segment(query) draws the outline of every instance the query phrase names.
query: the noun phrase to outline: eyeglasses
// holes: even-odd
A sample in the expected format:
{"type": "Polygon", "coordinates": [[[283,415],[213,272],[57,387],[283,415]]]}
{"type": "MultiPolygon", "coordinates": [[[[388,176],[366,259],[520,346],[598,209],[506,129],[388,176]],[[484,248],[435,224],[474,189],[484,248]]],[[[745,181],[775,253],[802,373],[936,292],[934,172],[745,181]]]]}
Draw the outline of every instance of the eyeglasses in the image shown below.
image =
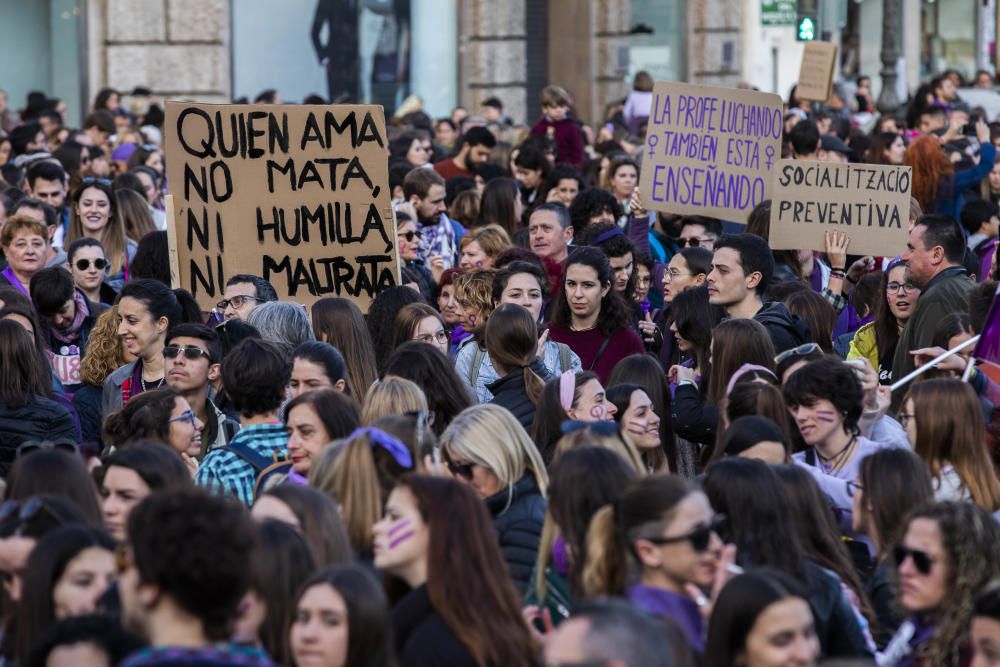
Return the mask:
{"type": "Polygon", "coordinates": [[[678,244],[680,248],[684,248],[685,246],[694,248],[710,242],[713,242],[717,239],[709,237],[703,238],[692,237],[687,239],[679,239],[678,244]]]}
{"type": "Polygon", "coordinates": [[[108,179],[102,178],[87,177],[82,179],[81,182],[82,185],[89,185],[98,184],[107,187],[112,187],[112,181],[108,179]]]}
{"type": "Polygon", "coordinates": [[[407,242],[413,242],[414,238],[422,239],[422,232],[413,230],[403,233],[398,233],[398,237],[405,238],[407,242]]]}
{"type": "Polygon", "coordinates": [[[215,306],[221,311],[225,311],[231,304],[234,309],[240,309],[247,303],[250,301],[258,302],[264,300],[255,296],[247,295],[238,295],[228,299],[224,299],[218,302],[215,306]]]}
{"type": "Polygon", "coordinates": [[[676,270],[669,270],[664,273],[663,279],[669,282],[680,277],[687,276],[692,276],[693,274],[689,272],[683,272],[676,270]]]}
{"type": "Polygon", "coordinates": [[[450,342],[450,335],[443,329],[431,334],[424,334],[413,337],[413,340],[430,344],[432,344],[436,342],[440,344],[445,344],[450,342]]]}
{"type": "Polygon", "coordinates": [[[30,440],[24,442],[16,448],[16,459],[31,453],[42,450],[59,450],[68,452],[75,455],[79,453],[79,446],[74,442],[67,440],[58,440],[54,441],[42,440],[30,440]]]}
{"type": "Polygon", "coordinates": [[[726,521],[725,515],[716,515],[709,524],[699,526],[689,533],[684,535],[672,537],[662,537],[658,536],[637,538],[659,545],[664,545],[682,542],[689,541],[694,551],[701,553],[707,550],[710,544],[712,534],[718,535],[726,521]]]}
{"type": "Polygon", "coordinates": [[[177,358],[182,352],[186,359],[194,361],[204,357],[209,358],[209,352],[201,348],[194,346],[187,346],[169,345],[164,347],[163,352],[163,356],[168,359],[172,359],[177,358]]]}
{"type": "Polygon", "coordinates": [[[68,520],[56,510],[48,506],[43,498],[35,496],[30,498],[22,504],[19,500],[9,500],[0,505],[0,524],[4,524],[12,518],[16,517],[17,525],[14,535],[20,536],[26,524],[38,516],[43,511],[56,521],[59,526],[67,524],[68,520]]]}
{"type": "Polygon", "coordinates": [[[897,414],[898,421],[905,430],[911,419],[915,419],[915,413],[902,413],[897,414]]]}
{"type": "Polygon", "coordinates": [[[196,425],[196,418],[194,414],[191,410],[188,410],[175,417],[168,419],[167,424],[184,421],[188,421],[193,429],[196,425]]]}
{"type": "Polygon", "coordinates": [[[926,576],[930,574],[932,567],[936,560],[925,551],[910,549],[902,545],[898,545],[893,549],[893,554],[897,568],[902,566],[908,557],[912,558],[914,566],[920,574],[926,576]]]}
{"type": "Polygon", "coordinates": [[[898,293],[908,293],[917,289],[915,285],[910,282],[903,283],[895,282],[896,281],[888,283],[887,287],[887,291],[889,294],[898,293]]]}
{"type": "Polygon", "coordinates": [[[780,365],[789,358],[808,355],[820,350],[820,345],[814,342],[810,342],[785,351],[781,353],[774,358],[775,365],[780,365]]]}
{"type": "MultiPolygon", "coordinates": [[[[89,269],[92,261],[88,259],[78,259],[75,263],[76,268],[80,271],[85,271],[89,269]]],[[[109,263],[106,259],[102,258],[93,260],[93,264],[96,269],[102,271],[108,269],[109,263]]]]}

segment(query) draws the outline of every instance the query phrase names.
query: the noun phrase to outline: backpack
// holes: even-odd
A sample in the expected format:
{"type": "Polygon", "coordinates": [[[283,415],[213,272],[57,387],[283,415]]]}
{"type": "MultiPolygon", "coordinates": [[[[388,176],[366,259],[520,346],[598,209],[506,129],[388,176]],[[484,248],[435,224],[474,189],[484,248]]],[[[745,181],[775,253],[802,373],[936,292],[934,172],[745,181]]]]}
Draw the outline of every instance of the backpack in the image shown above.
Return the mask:
{"type": "MultiPolygon", "coordinates": [[[[469,379],[470,385],[475,391],[483,359],[486,354],[485,350],[473,342],[476,346],[473,356],[469,379]]],[[[560,373],[570,370],[572,366],[572,361],[570,355],[571,349],[566,345],[561,343],[557,343],[559,352],[560,373]]]]}
{"type": "Polygon", "coordinates": [[[257,473],[254,489],[254,500],[272,487],[279,485],[292,470],[292,463],[290,459],[279,459],[276,452],[270,459],[253,451],[249,446],[242,443],[228,444],[227,449],[238,456],[253,467],[257,473]]]}

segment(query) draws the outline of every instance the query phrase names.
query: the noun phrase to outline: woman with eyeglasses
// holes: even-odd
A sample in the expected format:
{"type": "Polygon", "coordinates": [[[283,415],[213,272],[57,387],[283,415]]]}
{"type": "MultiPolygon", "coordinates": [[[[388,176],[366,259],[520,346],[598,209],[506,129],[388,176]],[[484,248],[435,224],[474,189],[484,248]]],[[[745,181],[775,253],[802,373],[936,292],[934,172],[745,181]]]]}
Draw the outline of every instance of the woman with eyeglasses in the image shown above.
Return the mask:
{"type": "Polygon", "coordinates": [[[74,192],[72,198],[71,220],[65,243],[70,244],[81,238],[91,238],[101,242],[110,263],[110,268],[105,279],[113,289],[120,290],[127,277],[127,269],[137,249],[137,244],[126,237],[124,225],[117,213],[117,201],[112,190],[111,182],[106,179],[85,178],[74,192]]]}
{"type": "Polygon", "coordinates": [[[924,665],[966,665],[971,661],[972,647],[969,631],[973,615],[973,597],[994,578],[1000,558],[1000,524],[987,512],[973,503],[948,501],[923,505],[911,514],[901,541],[893,550],[899,584],[898,605],[908,616],[881,655],[880,664],[908,667],[924,665]]]}
{"type": "Polygon", "coordinates": [[[636,605],[649,613],[671,619],[682,629],[693,650],[699,655],[705,652],[704,625],[712,601],[704,593],[713,589],[717,591],[729,576],[727,566],[733,563],[735,548],[725,546],[719,535],[720,523],[707,496],[688,481],[674,476],[651,476],[633,482],[615,502],[600,509],[591,520],[587,541],[587,557],[583,578],[584,592],[588,597],[602,595],[625,595],[636,605]]]}
{"type": "Polygon", "coordinates": [[[440,445],[447,468],[456,479],[469,485],[484,502],[494,521],[503,555],[515,584],[521,593],[527,589],[535,562],[545,515],[548,478],[545,467],[536,447],[509,411],[495,405],[481,405],[468,408],[459,415],[442,435],[440,445]]]}
{"type": "Polygon", "coordinates": [[[1000,509],[1000,484],[995,473],[985,441],[986,434],[980,402],[974,390],[969,384],[958,379],[937,378],[913,383],[903,402],[903,407],[899,415],[914,451],[929,468],[933,482],[935,499],[941,500],[971,501],[990,512],[1000,509]]]}
{"type": "Polygon", "coordinates": [[[895,601],[896,589],[891,577],[895,566],[891,561],[892,548],[902,540],[908,516],[913,509],[933,500],[933,492],[928,469],[916,455],[904,448],[891,448],[878,451],[862,459],[857,482],[851,485],[853,505],[852,529],[869,537],[875,554],[875,567],[865,582],[865,591],[872,605],[875,621],[872,633],[878,649],[883,650],[903,620],[895,601]]]}
{"type": "Polygon", "coordinates": [[[736,545],[736,562],[745,567],[771,566],[796,579],[806,590],[815,617],[817,632],[825,657],[859,657],[872,655],[860,623],[843,591],[843,584],[839,577],[811,559],[803,546],[790,517],[792,502],[775,471],[762,461],[740,457],[725,457],[709,467],[702,486],[713,508],[727,517],[723,537],[736,545]]]}
{"type": "Polygon", "coordinates": [[[451,338],[446,325],[440,314],[432,307],[426,303],[418,302],[403,307],[396,316],[394,330],[394,349],[408,341],[417,341],[427,343],[441,350],[445,355],[449,355],[451,338]]]}
{"type": "Polygon", "coordinates": [[[289,475],[290,479],[298,483],[305,483],[312,465],[324,449],[334,441],[349,436],[359,425],[359,408],[354,400],[341,392],[326,388],[299,393],[285,407],[285,425],[288,432],[288,454],[292,464],[292,471],[289,475]]]}
{"type": "Polygon", "coordinates": [[[910,282],[909,271],[904,261],[898,260],[890,264],[883,277],[881,293],[883,297],[877,301],[873,316],[873,321],[861,327],[855,334],[851,342],[847,358],[853,359],[865,357],[877,371],[880,384],[887,385],[892,384],[892,363],[900,334],[916,307],[921,290],[910,282]]]}
{"type": "Polygon", "coordinates": [[[400,665],[446,665],[456,667],[477,667],[481,665],[502,665],[512,667],[532,667],[538,664],[540,649],[521,616],[521,600],[506,571],[492,522],[482,502],[470,487],[450,479],[409,474],[401,479],[386,499],[385,512],[373,526],[375,565],[391,583],[410,590],[394,602],[393,615],[394,640],[400,665]]]}
{"type": "Polygon", "coordinates": [[[159,389],[145,392],[133,398],[120,410],[106,416],[103,429],[104,441],[110,447],[121,448],[131,440],[148,438],[161,441],[182,456],[187,464],[193,467],[197,465],[195,458],[200,454],[203,423],[196,417],[189,404],[172,386],[159,389]]]}

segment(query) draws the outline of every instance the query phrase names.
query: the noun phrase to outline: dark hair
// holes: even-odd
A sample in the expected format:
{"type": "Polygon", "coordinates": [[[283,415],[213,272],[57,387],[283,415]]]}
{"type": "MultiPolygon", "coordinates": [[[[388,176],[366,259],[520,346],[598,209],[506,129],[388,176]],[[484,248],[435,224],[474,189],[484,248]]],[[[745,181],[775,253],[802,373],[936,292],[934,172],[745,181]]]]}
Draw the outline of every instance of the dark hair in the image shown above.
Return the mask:
{"type": "Polygon", "coordinates": [[[542,149],[535,145],[525,142],[519,147],[517,155],[514,160],[514,165],[523,169],[541,171],[541,181],[545,181],[548,177],[551,171],[551,164],[542,149]]]}
{"type": "Polygon", "coordinates": [[[149,312],[154,323],[161,318],[166,318],[168,322],[168,327],[182,322],[183,311],[176,293],[160,281],[151,279],[138,279],[127,282],[119,293],[117,301],[119,304],[123,298],[132,298],[143,302],[149,312]]]}
{"type": "Polygon", "coordinates": [[[466,386],[458,376],[450,359],[434,346],[419,341],[410,341],[399,346],[387,361],[381,376],[392,375],[411,380],[423,390],[427,400],[428,408],[436,413],[432,429],[440,436],[453,418],[472,403],[466,386]]]}
{"type": "Polygon", "coordinates": [[[242,341],[249,338],[260,339],[260,335],[256,328],[240,319],[233,318],[222,321],[213,328],[218,335],[223,351],[223,360],[242,341]]]}
{"type": "Polygon", "coordinates": [[[134,396],[120,409],[107,415],[104,420],[102,432],[103,441],[107,444],[116,447],[120,447],[133,438],[150,438],[165,443],[169,443],[170,426],[169,421],[177,400],[181,395],[177,389],[168,386],[144,392],[134,396]]]}
{"type": "MultiPolygon", "coordinates": [[[[405,159],[414,141],[418,141],[419,137],[414,133],[405,133],[389,141],[389,145],[390,157],[397,159],[405,159]]],[[[416,165],[411,165],[415,167],[416,165]]]]}
{"type": "Polygon", "coordinates": [[[206,348],[209,354],[209,364],[221,363],[223,359],[223,347],[216,330],[206,325],[198,323],[183,323],[172,327],[168,332],[165,338],[165,344],[169,345],[173,339],[181,337],[195,338],[205,342],[206,348]]]}
{"type": "Polygon", "coordinates": [[[23,595],[18,605],[16,628],[17,632],[15,657],[20,661],[26,662],[32,648],[40,633],[56,621],[56,610],[53,598],[54,589],[70,563],[83,551],[90,548],[99,548],[111,553],[115,547],[114,540],[102,530],[84,525],[69,525],[57,529],[40,539],[28,557],[23,576],[23,595]]]}
{"type": "Polygon", "coordinates": [[[51,387],[51,375],[47,364],[42,364],[41,358],[45,355],[26,335],[25,329],[18,323],[11,320],[2,320],[2,314],[20,312],[8,306],[0,310],[0,396],[8,408],[23,406],[48,395],[51,387]]]}
{"type": "MultiPolygon", "coordinates": [[[[672,399],[665,372],[658,360],[649,354],[634,354],[623,358],[614,367],[608,379],[609,388],[607,394],[610,400],[611,387],[628,383],[643,390],[651,401],[653,410],[660,418],[660,449],[651,454],[653,459],[665,459],[671,472],[677,473],[680,469],[676,440],[672,426],[672,399]]],[[[656,470],[659,466],[658,461],[648,460],[656,470]]],[[[643,458],[647,460],[646,453],[642,452],[643,458]]]]}
{"type": "Polygon", "coordinates": [[[294,484],[280,484],[266,491],[263,495],[274,497],[287,505],[299,522],[299,528],[309,545],[317,565],[321,567],[350,562],[353,560],[351,545],[337,504],[330,496],[309,486],[294,484]]]}
{"type": "Polygon", "coordinates": [[[800,120],[787,135],[795,154],[803,156],[815,153],[821,138],[817,124],[809,120],[800,120]]]}
{"type": "MultiPolygon", "coordinates": [[[[553,458],[558,440],[562,437],[561,428],[562,423],[568,419],[566,412],[561,403],[560,390],[560,377],[548,381],[542,391],[536,411],[531,434],[532,439],[540,450],[546,463],[550,463],[553,458]]],[[[587,382],[599,379],[595,373],[588,371],[582,371],[574,373],[574,393],[572,402],[575,406],[579,400],[581,389],[587,382]]]]}
{"type": "Polygon", "coordinates": [[[538,356],[538,329],[534,317],[522,306],[515,304],[502,304],[495,309],[487,321],[485,335],[486,349],[490,359],[497,371],[502,376],[520,371],[524,381],[524,392],[533,405],[537,407],[545,381],[532,370],[531,365],[538,356]]]}
{"type": "Polygon", "coordinates": [[[889,164],[885,158],[884,153],[891,148],[894,143],[898,140],[903,140],[902,136],[895,132],[879,132],[873,136],[872,141],[866,152],[866,163],[882,165],[889,164]]]}
{"type": "MultiPolygon", "coordinates": [[[[37,199],[25,197],[21,199],[7,211],[8,217],[11,217],[25,209],[33,209],[41,211],[43,215],[46,227],[50,229],[60,224],[56,209],[47,203],[37,199]]],[[[46,235],[46,243],[51,244],[46,235]]]]}
{"type": "Polygon", "coordinates": [[[739,262],[743,273],[747,276],[755,272],[761,273],[761,278],[755,288],[757,295],[761,297],[765,294],[774,274],[774,260],[770,248],[764,239],[753,234],[743,233],[741,234],[724,234],[716,240],[714,247],[716,251],[722,248],[731,248],[739,254],[739,262]]]}
{"type": "Polygon", "coordinates": [[[350,396],[333,389],[320,389],[305,392],[291,400],[284,408],[285,421],[286,425],[288,416],[294,408],[303,405],[310,405],[322,423],[330,441],[336,440],[349,436],[360,424],[360,410],[357,402],[350,396]]]}
{"type": "Polygon", "coordinates": [[[1000,585],[995,581],[977,595],[973,605],[973,616],[980,617],[990,618],[996,621],[1000,621],[1000,585]]]}
{"type": "MultiPolygon", "coordinates": [[[[366,320],[375,356],[380,374],[384,375],[384,367],[393,353],[394,347],[394,324],[399,311],[405,306],[411,303],[424,302],[421,296],[411,288],[404,286],[391,286],[378,293],[370,304],[366,320]]],[[[358,390],[362,394],[367,388],[358,390]]]]}
{"type": "Polygon", "coordinates": [[[646,613],[628,600],[609,597],[600,597],[584,601],[573,608],[573,618],[586,620],[587,626],[586,634],[580,638],[580,650],[588,661],[580,664],[595,665],[616,664],[629,666],[658,667],[684,667],[694,664],[690,649],[678,626],[665,617],[659,617],[646,613]]]}
{"type": "Polygon", "coordinates": [[[335,589],[342,599],[346,608],[348,634],[346,660],[346,665],[364,665],[368,667],[396,667],[390,606],[380,584],[367,569],[358,565],[346,564],[329,568],[313,574],[301,587],[296,602],[296,607],[308,590],[314,587],[326,585],[335,589]]]}
{"type": "Polygon", "coordinates": [[[8,472],[4,500],[26,501],[30,498],[45,495],[60,496],[72,502],[91,525],[98,526],[103,525],[103,517],[97,498],[97,489],[85,463],[79,456],[60,449],[43,449],[17,458],[8,472]]]}
{"type": "Polygon", "coordinates": [[[863,488],[862,523],[875,548],[877,560],[881,562],[888,558],[893,547],[900,542],[905,532],[908,516],[913,509],[932,501],[934,497],[931,475],[926,464],[911,449],[894,447],[877,450],[861,459],[857,479],[858,485],[863,488]]]}
{"type": "Polygon", "coordinates": [[[88,520],[74,502],[65,496],[44,494],[34,496],[46,511],[37,512],[33,517],[23,521],[19,518],[19,513],[15,512],[6,520],[0,524],[0,537],[9,537],[15,534],[25,537],[39,539],[59,527],[68,525],[89,524],[88,520]]]}
{"type": "Polygon", "coordinates": [[[249,338],[239,343],[227,356],[223,368],[223,381],[228,395],[235,409],[243,416],[248,417],[269,413],[278,410],[284,401],[286,388],[290,378],[290,366],[283,350],[278,344],[259,339],[249,338]]]}
{"type": "Polygon", "coordinates": [[[99,247],[104,255],[104,248],[99,240],[88,237],[82,237],[69,244],[67,251],[67,260],[71,265],[77,253],[80,249],[87,247],[99,247]]]}
{"type": "MultiPolygon", "coordinates": [[[[786,451],[786,458],[790,455],[793,444],[793,431],[798,432],[792,425],[790,416],[780,387],[769,382],[751,381],[756,372],[751,371],[743,375],[735,384],[731,392],[725,399],[725,416],[731,425],[737,420],[744,417],[765,418],[772,422],[778,427],[782,437],[775,440],[784,444],[786,451]]],[[[736,452],[728,450],[729,442],[739,442],[752,433],[731,433],[727,431],[720,434],[722,441],[714,455],[716,459],[724,454],[731,455],[736,452]]]]}
{"type": "Polygon", "coordinates": [[[460,145],[479,146],[484,146],[491,148],[496,147],[496,138],[486,127],[471,127],[461,136],[460,145]]]}
{"type": "Polygon", "coordinates": [[[477,226],[484,226],[490,224],[496,224],[503,228],[510,236],[514,235],[520,222],[515,215],[515,203],[519,193],[519,187],[517,181],[508,177],[499,177],[488,182],[484,188],[481,200],[477,226]]]}
{"type": "Polygon", "coordinates": [[[836,411],[844,416],[844,428],[847,433],[859,434],[858,425],[863,409],[863,392],[854,371],[839,358],[832,356],[827,356],[808,363],[794,372],[783,385],[783,394],[790,410],[800,405],[811,406],[819,399],[826,399],[832,403],[836,411]]]}
{"type": "Polygon", "coordinates": [[[562,279],[554,306],[552,321],[560,326],[568,328],[572,320],[568,301],[566,295],[566,281],[569,267],[573,265],[583,265],[595,270],[600,286],[609,288],[602,300],[596,326],[604,336],[611,336],[630,325],[630,318],[624,299],[614,289],[614,276],[607,254],[598,248],[584,246],[576,249],[566,260],[562,279]]]}
{"type": "Polygon", "coordinates": [[[316,341],[308,341],[297,346],[292,354],[293,366],[295,359],[303,359],[318,365],[323,368],[329,380],[333,384],[347,377],[346,362],[338,349],[329,343],[316,341]]]}
{"type": "Polygon", "coordinates": [[[66,177],[66,172],[61,164],[52,162],[51,160],[40,160],[30,164],[27,168],[25,178],[27,184],[34,192],[36,181],[39,179],[58,182],[60,185],[64,185],[66,177]]]}
{"type": "Polygon", "coordinates": [[[116,193],[126,190],[129,190],[139,195],[144,199],[146,198],[145,187],[135,172],[123,172],[115,176],[112,185],[112,190],[116,193]]]}
{"type": "Polygon", "coordinates": [[[711,271],[711,266],[713,255],[712,251],[702,247],[686,247],[678,253],[684,260],[693,275],[703,274],[707,276],[711,271]]]}
{"type": "Polygon", "coordinates": [[[707,399],[712,405],[721,405],[731,378],[741,366],[747,363],[761,366],[773,372],[775,351],[772,341],[766,329],[757,320],[747,319],[729,319],[717,325],[713,332],[712,360],[708,375],[707,399]]]}
{"type": "MultiPolygon", "coordinates": [[[[191,474],[180,455],[162,442],[147,439],[131,440],[126,446],[117,449],[102,462],[104,474],[113,466],[124,468],[135,472],[149,488],[153,492],[191,489],[193,485],[191,474]]],[[[101,477],[103,486],[103,473],[101,477]]]]}
{"type": "Polygon", "coordinates": [[[945,259],[951,264],[961,264],[965,254],[966,246],[965,235],[960,226],[954,219],[947,215],[939,214],[925,214],[917,220],[915,226],[925,226],[922,241],[925,249],[929,250],[940,245],[944,252],[945,259]]]}
{"type": "Polygon", "coordinates": [[[701,286],[688,289],[676,295],[670,305],[670,316],[680,336],[693,344],[695,348],[695,362],[703,377],[710,377],[710,368],[709,355],[712,332],[721,319],[719,309],[710,305],[707,286],[701,286]]]}
{"type": "Polygon", "coordinates": [[[964,312],[954,312],[946,314],[942,319],[938,320],[933,330],[933,334],[930,345],[941,347],[946,350],[950,348],[949,341],[951,338],[962,334],[968,334],[972,327],[969,315],[964,312]]]}
{"type": "Polygon", "coordinates": [[[715,218],[698,215],[688,215],[681,218],[680,225],[682,231],[684,227],[697,225],[702,226],[707,234],[710,234],[716,238],[722,235],[723,231],[723,226],[721,221],[715,218]]]}
{"type": "MultiPolygon", "coordinates": [[[[771,441],[780,443],[788,450],[787,437],[779,426],[770,418],[754,415],[746,415],[735,418],[722,435],[717,450],[718,458],[725,456],[736,456],[762,442],[771,441]]],[[[758,384],[762,387],[771,386],[758,383],[747,383],[743,386],[749,386],[758,384]]]]}
{"type": "Polygon", "coordinates": [[[535,263],[522,261],[514,261],[497,271],[494,277],[492,285],[492,297],[495,307],[500,304],[504,290],[512,277],[519,274],[529,274],[536,278],[542,293],[543,302],[549,300],[551,289],[547,275],[542,267],[535,263]]]}
{"type": "Polygon", "coordinates": [[[808,605],[807,593],[797,581],[784,572],[769,568],[759,568],[751,572],[737,575],[724,586],[715,603],[709,623],[704,664],[709,667],[726,667],[737,664],[738,657],[746,653],[746,641],[758,619],[771,605],[789,598],[798,598],[808,605]]]}
{"type": "Polygon", "coordinates": [[[351,300],[335,297],[327,297],[314,303],[312,307],[312,325],[316,339],[333,345],[343,354],[347,371],[347,386],[345,391],[360,400],[377,378],[376,359],[372,341],[363,316],[359,308],[351,300]]]}
{"type": "MultiPolygon", "coordinates": [[[[570,165],[560,164],[555,167],[550,173],[544,186],[544,192],[545,194],[558,187],[560,180],[573,180],[577,181],[578,187],[578,194],[587,189],[587,185],[584,176],[577,168],[570,165]]],[[[563,206],[566,211],[566,223],[562,225],[564,229],[570,225],[568,210],[563,206]]],[[[541,209],[540,205],[533,210],[541,209]]]]}
{"type": "Polygon", "coordinates": [[[540,212],[550,212],[556,215],[560,227],[564,230],[572,225],[569,210],[565,205],[560,202],[546,202],[535,207],[531,212],[532,216],[540,212]]]}
{"type": "Polygon", "coordinates": [[[818,293],[810,289],[804,289],[791,294],[785,299],[785,303],[792,315],[797,316],[803,320],[807,326],[813,339],[825,353],[833,353],[833,331],[837,318],[837,313],[826,299],[818,293]]]}
{"type": "Polygon", "coordinates": [[[570,206],[569,212],[576,237],[581,237],[585,229],[590,223],[590,218],[605,212],[610,213],[615,220],[619,219],[623,214],[623,208],[614,195],[600,188],[594,187],[579,193],[570,206]]]}
{"type": "Polygon", "coordinates": [[[214,496],[202,491],[177,491],[167,494],[154,494],[141,501],[130,513],[126,527],[140,584],[153,584],[179,607],[201,621],[206,638],[211,642],[228,641],[241,600],[250,586],[252,573],[247,557],[256,548],[257,532],[246,510],[228,499],[214,496]]]}
{"type": "Polygon", "coordinates": [[[255,289],[255,296],[262,302],[278,301],[278,297],[274,287],[266,280],[258,276],[247,274],[237,274],[228,279],[226,283],[226,288],[235,284],[249,283],[253,285],[255,289]]]}
{"type": "Polygon", "coordinates": [[[973,330],[977,334],[982,332],[990,309],[994,301],[998,285],[997,280],[987,280],[975,285],[969,292],[969,320],[973,330]]]}
{"type": "Polygon", "coordinates": [[[134,256],[129,265],[129,274],[130,280],[145,279],[153,279],[165,285],[171,285],[168,238],[166,231],[153,231],[146,234],[140,239],[134,256]]]}
{"type": "Polygon", "coordinates": [[[58,313],[68,301],[74,299],[75,291],[74,282],[71,273],[61,266],[55,266],[42,269],[33,275],[30,281],[30,290],[32,301],[38,313],[44,317],[50,317],[58,313]]]}
{"type": "Polygon", "coordinates": [[[101,651],[107,658],[109,665],[118,665],[127,657],[145,646],[145,642],[137,636],[123,629],[120,620],[104,614],[94,614],[71,616],[57,621],[45,630],[34,643],[29,659],[23,663],[26,667],[47,667],[49,656],[59,648],[83,644],[89,644],[101,651]]]}
{"type": "Polygon", "coordinates": [[[302,533],[292,525],[275,519],[267,519],[257,524],[258,543],[250,555],[252,578],[250,587],[259,597],[265,608],[265,615],[257,633],[263,648],[276,664],[292,664],[289,631],[295,610],[295,597],[303,584],[316,567],[312,551],[302,533]]]}
{"type": "Polygon", "coordinates": [[[617,223],[610,222],[592,224],[588,226],[580,242],[590,246],[601,248],[610,257],[621,257],[630,253],[635,254],[635,246],[629,238],[623,233],[614,233],[617,228],[620,232],[617,223]],[[603,236],[603,240],[597,241],[603,236]],[[613,234],[608,235],[608,231],[613,234]]]}

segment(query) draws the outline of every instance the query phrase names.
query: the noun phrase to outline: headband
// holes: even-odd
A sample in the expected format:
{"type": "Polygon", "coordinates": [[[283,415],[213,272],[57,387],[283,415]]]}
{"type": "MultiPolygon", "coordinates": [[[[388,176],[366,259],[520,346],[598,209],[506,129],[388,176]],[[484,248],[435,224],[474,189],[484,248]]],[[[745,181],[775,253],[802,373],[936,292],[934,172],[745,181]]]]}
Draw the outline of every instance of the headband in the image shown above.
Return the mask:
{"type": "Polygon", "coordinates": [[[731,393],[738,379],[749,372],[760,371],[769,375],[777,381],[777,378],[771,370],[762,366],[753,364],[745,363],[737,369],[729,381],[725,395],[728,397],[731,393]]]}
{"type": "Polygon", "coordinates": [[[352,432],[348,439],[352,440],[357,437],[368,435],[373,447],[380,447],[387,451],[400,466],[408,469],[413,468],[413,460],[410,451],[400,440],[380,429],[369,427],[361,427],[352,432]]]}
{"type": "Polygon", "coordinates": [[[559,388],[560,404],[564,411],[568,413],[572,406],[575,389],[575,372],[572,370],[567,370],[560,376],[559,383],[559,388]]]}
{"type": "Polygon", "coordinates": [[[624,236],[624,232],[617,226],[606,231],[593,240],[592,244],[597,245],[607,241],[617,236],[624,236]]]}

